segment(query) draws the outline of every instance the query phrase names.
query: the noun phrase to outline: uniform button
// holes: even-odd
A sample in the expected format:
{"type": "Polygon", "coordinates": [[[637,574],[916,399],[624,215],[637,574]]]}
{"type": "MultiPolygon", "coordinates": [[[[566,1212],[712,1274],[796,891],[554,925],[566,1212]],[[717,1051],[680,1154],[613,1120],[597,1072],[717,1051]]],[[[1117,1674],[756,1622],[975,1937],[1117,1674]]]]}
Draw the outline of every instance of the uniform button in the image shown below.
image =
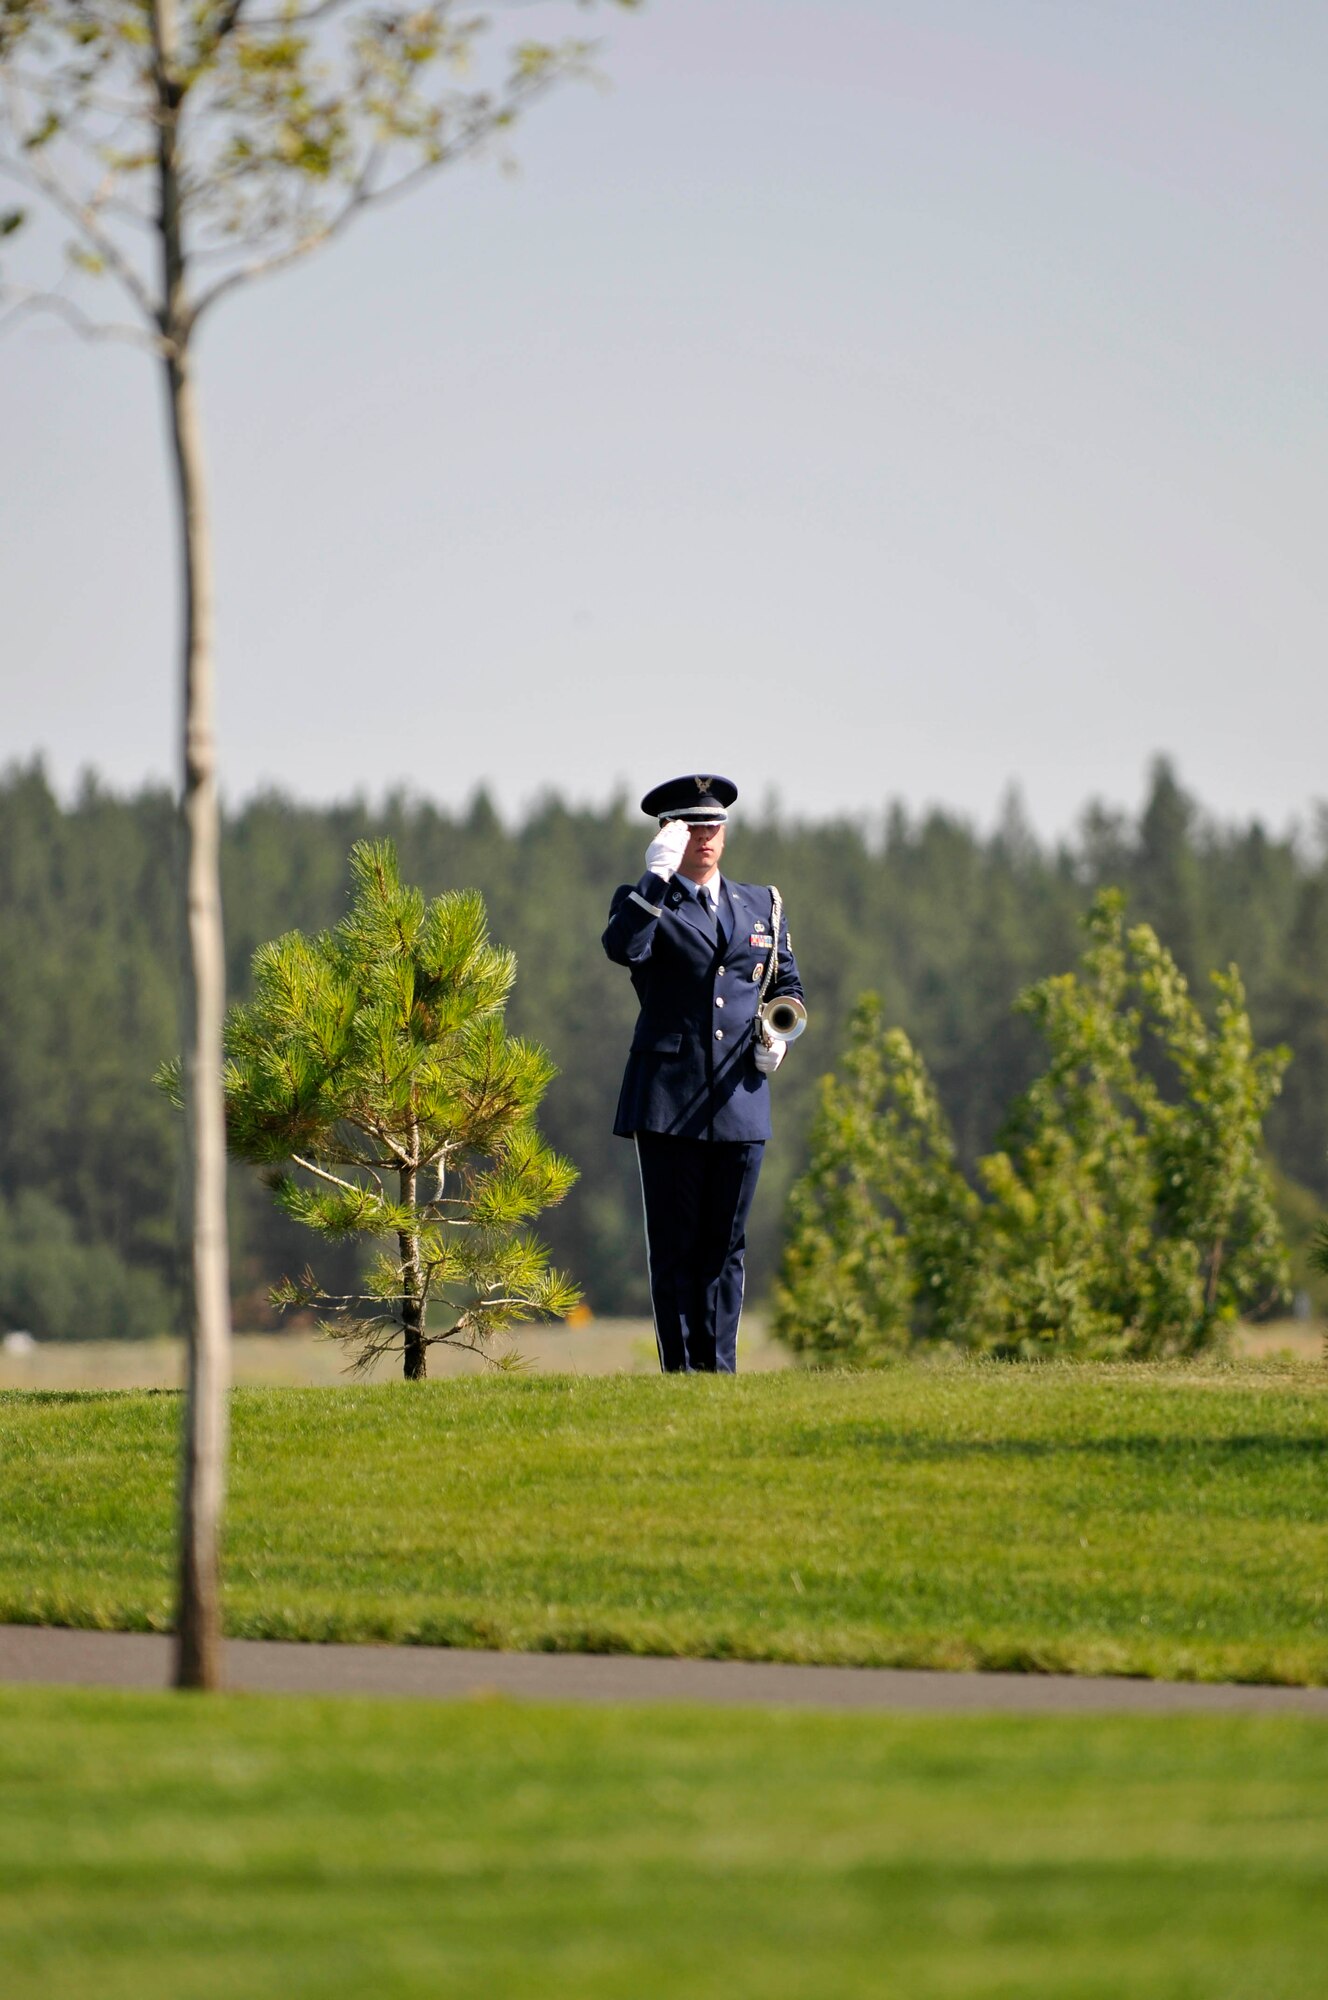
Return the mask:
{"type": "Polygon", "coordinates": [[[718,1041],[722,1041],[724,1037],[723,1029],[717,1028],[714,1033],[714,1038],[718,1041]]]}
{"type": "Polygon", "coordinates": [[[723,977],[725,974],[726,969],[723,965],[718,968],[718,976],[723,977]]]}
{"type": "Polygon", "coordinates": [[[723,1008],[725,1004],[724,996],[717,996],[715,1000],[715,1004],[717,1008],[723,1008]]]}

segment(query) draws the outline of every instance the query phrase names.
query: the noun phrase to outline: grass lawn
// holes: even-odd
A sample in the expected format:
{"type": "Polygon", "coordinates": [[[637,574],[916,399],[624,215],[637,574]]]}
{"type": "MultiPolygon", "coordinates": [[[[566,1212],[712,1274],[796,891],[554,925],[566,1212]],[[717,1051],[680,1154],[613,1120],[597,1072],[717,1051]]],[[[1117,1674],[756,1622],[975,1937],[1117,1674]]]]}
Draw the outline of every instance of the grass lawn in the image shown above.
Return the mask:
{"type": "Polygon", "coordinates": [[[518,1706],[496,1701],[443,1705],[1,1689],[0,1694],[0,1950],[6,2000],[340,1999],[555,2000],[746,2000],[1122,2000],[1311,2000],[1328,1965],[1328,1728],[1295,1718],[935,1718],[518,1706]]]}
{"type": "MultiPolygon", "coordinates": [[[[1022,1668],[1328,1683],[1328,1376],[1313,1366],[1246,1364],[1237,1368],[917,1366],[872,1376],[784,1374],[732,1379],[506,1378],[321,1390],[246,1390],[235,1395],[226,1587],[227,1629],[238,1635],[675,1653],[811,1661],[1022,1668]]],[[[146,1628],[170,1624],[177,1397],[150,1393],[55,1395],[0,1395],[0,1619],[146,1628]]]]}

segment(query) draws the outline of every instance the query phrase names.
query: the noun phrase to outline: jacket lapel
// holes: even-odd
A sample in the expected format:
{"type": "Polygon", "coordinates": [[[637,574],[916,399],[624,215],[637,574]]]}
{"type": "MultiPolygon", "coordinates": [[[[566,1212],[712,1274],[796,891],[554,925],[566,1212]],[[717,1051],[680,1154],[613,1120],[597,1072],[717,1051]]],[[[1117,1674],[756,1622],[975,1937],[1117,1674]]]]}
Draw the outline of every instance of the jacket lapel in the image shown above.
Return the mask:
{"type": "Polygon", "coordinates": [[[709,946],[713,948],[713,938],[695,898],[689,891],[679,889],[676,893],[677,900],[670,896],[669,903],[674,915],[683,921],[709,946]]]}

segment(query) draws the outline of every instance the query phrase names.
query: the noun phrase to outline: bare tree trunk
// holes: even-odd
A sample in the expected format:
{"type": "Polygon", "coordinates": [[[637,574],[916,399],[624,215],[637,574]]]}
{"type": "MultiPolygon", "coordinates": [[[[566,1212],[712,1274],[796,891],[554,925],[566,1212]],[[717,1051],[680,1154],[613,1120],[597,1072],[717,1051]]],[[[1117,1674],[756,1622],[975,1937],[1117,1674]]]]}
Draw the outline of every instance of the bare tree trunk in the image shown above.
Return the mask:
{"type": "Polygon", "coordinates": [[[226,1471],[230,1340],[224,1111],[221,1081],[224,957],[220,884],[220,848],[213,717],[212,588],[209,535],[202,490],[200,439],[192,385],[186,366],[177,359],[167,367],[184,545],[185,611],[183,683],[186,971],[185,988],[189,1199],[192,1294],[188,1380],[183,1445],[176,1685],[215,1689],[221,1682],[220,1539],[226,1471]]]}
{"type": "Polygon", "coordinates": [[[179,1586],[175,1680],[180,1687],[215,1688],[221,1683],[220,1538],[225,1483],[230,1346],[224,1109],[221,1080],[224,960],[220,880],[220,837],[214,732],[212,563],[199,423],[189,360],[189,324],[184,311],[184,259],[180,227],[176,139],[181,94],[175,75],[177,33],[174,0],[152,0],[159,115],[159,187],[164,286],[162,319],[170,427],[177,484],[183,585],[182,700],[183,741],[185,1088],[188,1132],[186,1186],[191,1235],[191,1304],[188,1378],[182,1443],[179,1586]]]}
{"type": "MultiPolygon", "coordinates": [[[[404,1376],[408,1381],[426,1379],[426,1348],[424,1339],[425,1307],[418,1238],[402,1233],[398,1237],[402,1269],[404,1376]]],[[[403,1206],[415,1207],[417,1172],[415,1168],[402,1168],[400,1175],[400,1193],[403,1206]]]]}

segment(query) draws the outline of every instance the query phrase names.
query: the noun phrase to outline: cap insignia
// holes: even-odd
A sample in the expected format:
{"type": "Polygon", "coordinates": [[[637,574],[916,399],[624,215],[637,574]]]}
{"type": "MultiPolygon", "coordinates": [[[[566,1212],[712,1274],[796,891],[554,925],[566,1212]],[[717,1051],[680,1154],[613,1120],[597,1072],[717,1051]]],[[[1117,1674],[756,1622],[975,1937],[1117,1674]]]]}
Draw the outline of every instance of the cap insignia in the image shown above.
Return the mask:
{"type": "Polygon", "coordinates": [[[694,782],[699,793],[704,794],[710,791],[712,783],[711,777],[698,775],[694,777],[694,782]]]}

